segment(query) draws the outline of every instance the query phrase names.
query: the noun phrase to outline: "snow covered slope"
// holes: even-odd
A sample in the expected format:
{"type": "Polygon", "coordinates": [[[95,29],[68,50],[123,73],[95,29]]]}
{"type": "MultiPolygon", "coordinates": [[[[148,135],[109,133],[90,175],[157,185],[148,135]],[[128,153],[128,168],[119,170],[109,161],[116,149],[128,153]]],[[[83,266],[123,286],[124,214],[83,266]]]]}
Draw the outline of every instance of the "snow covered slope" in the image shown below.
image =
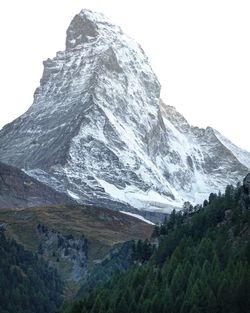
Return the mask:
{"type": "Polygon", "coordinates": [[[181,207],[184,201],[199,202],[210,193],[224,188],[226,184],[240,180],[248,171],[250,160],[250,154],[236,149],[231,149],[212,128],[205,129],[192,128],[185,119],[172,107],[164,105],[160,99],[160,85],[141,47],[101,14],[84,10],[75,16],[67,31],[66,50],[58,53],[55,58],[44,61],[44,71],[40,86],[34,94],[34,102],[26,113],[13,122],[5,126],[0,133],[0,160],[23,169],[31,175],[58,190],[66,193],[79,202],[108,206],[120,209],[127,205],[146,210],[168,211],[175,207],[181,207]]]}
{"type": "Polygon", "coordinates": [[[240,180],[243,173],[248,173],[250,166],[250,153],[243,150],[231,144],[234,149],[230,149],[228,145],[224,144],[226,140],[230,142],[217,131],[209,127],[202,129],[190,126],[181,114],[177,112],[174,107],[168,106],[161,102],[161,107],[165,126],[170,138],[170,143],[171,149],[163,164],[168,166],[170,179],[172,178],[172,184],[182,197],[182,198],[194,203],[200,202],[206,198],[209,193],[221,190],[228,184],[234,184],[240,180]],[[174,159],[170,158],[174,155],[174,159]]]}
{"type": "Polygon", "coordinates": [[[250,168],[250,163],[249,152],[245,150],[240,148],[234,144],[229,140],[217,131],[215,129],[214,132],[216,136],[221,142],[224,146],[228,148],[240,162],[248,168],[250,168]]]}

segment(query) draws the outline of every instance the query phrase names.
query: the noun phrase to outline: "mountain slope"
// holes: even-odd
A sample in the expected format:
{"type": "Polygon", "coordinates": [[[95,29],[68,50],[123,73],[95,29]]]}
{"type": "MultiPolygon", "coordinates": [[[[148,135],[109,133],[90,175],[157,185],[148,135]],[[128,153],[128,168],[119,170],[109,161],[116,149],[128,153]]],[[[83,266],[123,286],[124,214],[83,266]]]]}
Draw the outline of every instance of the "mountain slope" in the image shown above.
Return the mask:
{"type": "Polygon", "coordinates": [[[204,206],[190,207],[190,211],[172,212],[170,218],[162,225],[155,228],[154,237],[150,246],[149,241],[139,242],[134,246],[133,253],[134,263],[127,272],[119,274],[107,283],[96,289],[89,295],[82,297],[81,301],[75,303],[64,312],[70,313],[91,312],[101,313],[105,312],[114,313],[118,312],[135,313],[165,313],[169,312],[178,313],[192,313],[196,312],[209,313],[215,312],[248,313],[250,309],[250,211],[247,207],[249,203],[244,203],[244,187],[235,188],[229,185],[223,194],[213,194],[204,206]]]}
{"type": "Polygon", "coordinates": [[[0,160],[23,169],[30,175],[60,191],[66,193],[81,203],[88,203],[120,209],[130,206],[146,210],[171,212],[172,207],[181,207],[184,201],[199,202],[212,191],[224,188],[227,184],[240,180],[247,172],[250,161],[250,154],[244,151],[244,158],[248,161],[242,163],[241,150],[237,154],[217,136],[215,131],[210,128],[205,130],[191,127],[181,115],[172,108],[164,105],[160,99],[160,85],[141,47],[101,14],[83,10],[72,21],[67,31],[66,50],[58,53],[55,58],[44,61],[44,71],[40,86],[34,94],[34,102],[26,113],[13,122],[5,126],[0,132],[0,160]]]}
{"type": "Polygon", "coordinates": [[[240,162],[248,168],[250,168],[249,152],[238,147],[225,137],[217,131],[214,131],[216,136],[226,148],[228,148],[240,162]]]}
{"type": "Polygon", "coordinates": [[[61,193],[29,176],[19,169],[12,166],[7,165],[0,162],[0,209],[15,208],[24,208],[38,206],[42,205],[65,204],[73,204],[76,202],[72,198],[63,193],[61,193]]]}
{"type": "MultiPolygon", "coordinates": [[[[119,248],[126,242],[132,240],[145,239],[150,237],[153,230],[153,226],[137,218],[122,213],[107,209],[90,206],[62,206],[54,206],[20,209],[8,209],[0,211],[0,229],[4,229],[9,238],[13,238],[20,244],[30,251],[37,254],[48,262],[51,266],[57,270],[66,287],[64,293],[66,297],[72,297],[83,283],[88,279],[94,266],[99,264],[102,265],[102,261],[107,260],[112,258],[112,250],[115,249],[119,252],[119,248]]],[[[99,271],[98,267],[93,270],[99,271]]]]}
{"type": "Polygon", "coordinates": [[[56,271],[49,266],[49,264],[38,258],[18,244],[13,240],[11,240],[5,236],[4,231],[0,227],[0,248],[1,252],[0,265],[0,312],[9,313],[15,312],[26,313],[43,313],[54,312],[62,306],[63,300],[62,294],[63,292],[63,284],[56,271]]]}
{"type": "Polygon", "coordinates": [[[183,198],[193,203],[201,202],[205,198],[212,192],[222,190],[228,184],[233,184],[237,181],[240,181],[248,171],[250,164],[250,153],[239,148],[234,145],[228,140],[217,131],[209,127],[203,129],[196,127],[192,127],[185,119],[174,107],[166,105],[161,101],[161,109],[166,130],[169,135],[170,147],[169,155],[165,158],[163,166],[167,167],[169,171],[169,176],[173,186],[177,189],[183,198]]]}

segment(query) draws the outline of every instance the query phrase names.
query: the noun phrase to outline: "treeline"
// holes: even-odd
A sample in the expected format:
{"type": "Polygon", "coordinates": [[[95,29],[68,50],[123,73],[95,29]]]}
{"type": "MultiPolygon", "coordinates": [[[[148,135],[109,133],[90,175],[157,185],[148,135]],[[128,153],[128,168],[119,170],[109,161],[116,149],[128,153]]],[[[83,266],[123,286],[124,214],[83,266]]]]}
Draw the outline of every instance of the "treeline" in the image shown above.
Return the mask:
{"type": "Polygon", "coordinates": [[[94,291],[80,302],[76,302],[67,312],[74,313],[191,313],[250,313],[250,212],[245,207],[241,197],[242,189],[239,185],[237,188],[228,185],[224,194],[211,194],[208,200],[204,201],[203,205],[194,207],[186,204],[182,212],[173,211],[169,219],[160,226],[156,226],[151,242],[138,242],[133,249],[134,265],[125,273],[117,276],[102,287],[94,291]]]}
{"type": "Polygon", "coordinates": [[[30,252],[24,249],[22,245],[18,244],[13,240],[6,238],[4,231],[0,229],[0,313],[44,313],[53,312],[59,308],[62,303],[63,284],[55,270],[49,267],[47,263],[46,263],[30,252]]]}

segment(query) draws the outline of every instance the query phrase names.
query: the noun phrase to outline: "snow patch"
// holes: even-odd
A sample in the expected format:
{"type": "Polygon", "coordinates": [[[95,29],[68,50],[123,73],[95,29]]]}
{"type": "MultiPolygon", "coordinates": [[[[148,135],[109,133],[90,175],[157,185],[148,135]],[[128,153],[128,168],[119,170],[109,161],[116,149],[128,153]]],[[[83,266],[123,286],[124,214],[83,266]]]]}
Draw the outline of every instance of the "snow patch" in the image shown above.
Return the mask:
{"type": "Polygon", "coordinates": [[[70,196],[74,199],[76,200],[80,200],[80,197],[71,191],[69,190],[67,190],[67,192],[69,195],[70,196]]]}
{"type": "Polygon", "coordinates": [[[182,206],[182,202],[175,201],[152,190],[147,191],[149,192],[144,192],[138,189],[134,186],[127,186],[123,189],[119,189],[114,185],[107,182],[101,179],[97,179],[101,186],[104,188],[105,192],[109,194],[113,199],[118,200],[122,202],[127,203],[136,208],[149,211],[156,211],[166,213],[170,213],[173,208],[180,209],[182,206]]]}
{"type": "Polygon", "coordinates": [[[129,212],[124,211],[120,211],[121,213],[134,217],[143,221],[149,224],[154,225],[156,224],[146,219],[142,216],[138,214],[136,214],[129,212]]]}

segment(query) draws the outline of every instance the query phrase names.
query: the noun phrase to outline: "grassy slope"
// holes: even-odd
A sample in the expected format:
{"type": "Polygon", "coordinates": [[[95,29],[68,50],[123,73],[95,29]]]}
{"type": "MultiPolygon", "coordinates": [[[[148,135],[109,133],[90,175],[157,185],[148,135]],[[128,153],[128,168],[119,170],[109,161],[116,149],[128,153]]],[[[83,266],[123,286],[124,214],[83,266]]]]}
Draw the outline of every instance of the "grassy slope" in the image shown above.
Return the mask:
{"type": "MultiPolygon", "coordinates": [[[[33,252],[37,251],[38,247],[41,242],[37,232],[37,226],[39,223],[44,225],[50,229],[53,229],[65,235],[72,235],[77,239],[83,234],[88,239],[89,245],[89,268],[92,268],[95,262],[105,257],[110,250],[114,245],[119,244],[132,239],[145,239],[150,237],[153,229],[152,225],[147,224],[140,220],[135,218],[115,211],[86,206],[52,206],[46,207],[20,209],[0,210],[0,224],[4,223],[7,224],[7,234],[15,239],[19,243],[25,246],[25,248],[33,252]]],[[[66,279],[70,268],[68,264],[60,263],[56,265],[61,276],[66,279]]],[[[71,283],[68,287],[73,293],[80,287],[71,283]]]]}
{"type": "Polygon", "coordinates": [[[39,238],[36,232],[36,228],[39,223],[46,225],[49,228],[55,229],[65,235],[72,235],[77,238],[83,233],[90,243],[90,261],[103,257],[109,248],[116,244],[133,239],[143,239],[147,238],[151,235],[153,227],[140,220],[124,214],[106,209],[102,209],[84,206],[76,206],[72,207],[64,206],[50,206],[50,207],[4,210],[0,211],[0,223],[7,223],[8,232],[13,235],[18,242],[23,244],[28,249],[35,252],[39,244],[39,238]]]}

